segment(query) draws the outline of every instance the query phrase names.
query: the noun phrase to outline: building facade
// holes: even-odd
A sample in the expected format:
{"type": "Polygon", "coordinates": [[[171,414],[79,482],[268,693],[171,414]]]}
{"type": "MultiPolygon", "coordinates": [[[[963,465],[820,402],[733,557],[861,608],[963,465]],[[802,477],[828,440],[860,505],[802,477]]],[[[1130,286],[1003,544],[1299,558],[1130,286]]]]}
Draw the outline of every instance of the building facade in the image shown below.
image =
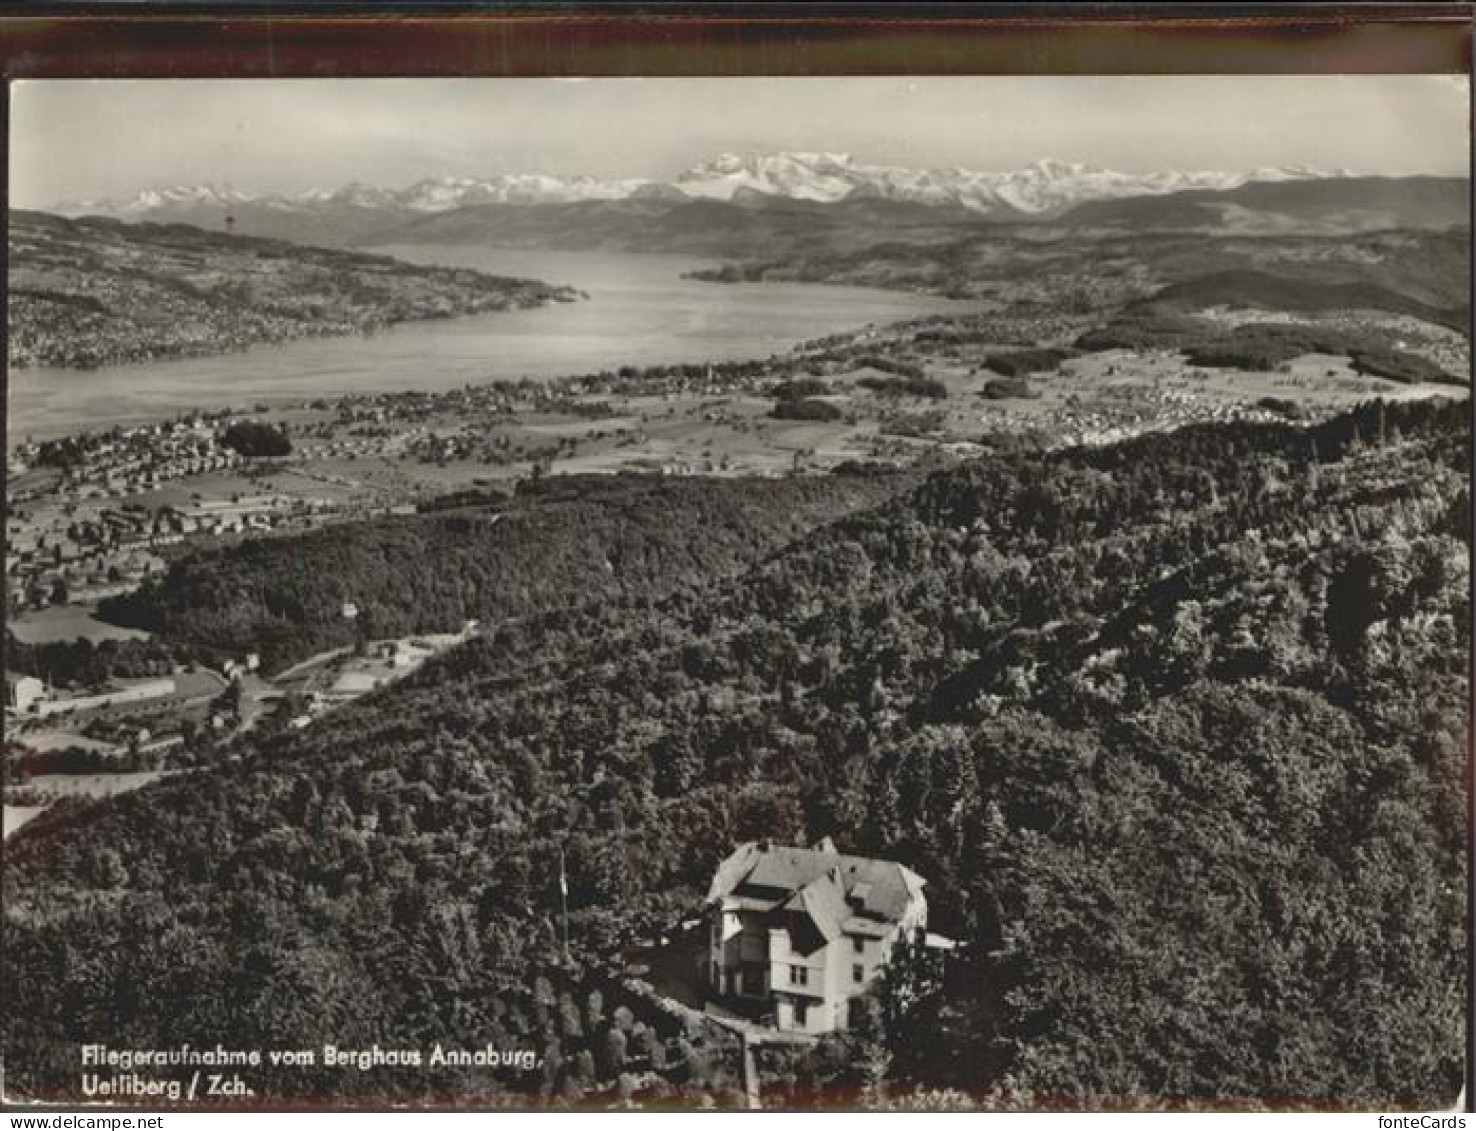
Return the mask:
{"type": "Polygon", "coordinates": [[[38,701],[31,708],[32,713],[40,717],[153,701],[174,696],[178,690],[174,677],[120,680],[108,690],[87,695],[61,695],[38,701]]]}
{"type": "Polygon", "coordinates": [[[24,713],[31,709],[33,705],[44,700],[46,693],[45,684],[38,678],[6,671],[7,706],[17,713],[24,713]]]}
{"type": "Polygon", "coordinates": [[[720,865],[710,886],[707,902],[708,945],[703,976],[712,994],[757,1013],[781,1031],[818,1034],[848,1027],[850,1002],[873,984],[901,943],[925,939],[927,908],[922,877],[896,862],[840,854],[827,838],[811,849],[760,843],[743,843],[720,865]]]}

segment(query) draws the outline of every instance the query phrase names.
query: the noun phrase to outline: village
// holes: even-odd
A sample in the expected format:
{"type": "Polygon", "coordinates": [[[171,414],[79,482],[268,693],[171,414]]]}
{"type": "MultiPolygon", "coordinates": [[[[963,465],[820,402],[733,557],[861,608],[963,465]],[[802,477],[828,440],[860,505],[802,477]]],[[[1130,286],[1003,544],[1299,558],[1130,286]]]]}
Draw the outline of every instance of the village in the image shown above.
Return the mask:
{"type": "MultiPolygon", "coordinates": [[[[752,362],[629,368],[544,382],[487,383],[450,390],[348,395],[187,414],[172,420],[56,439],[22,439],[8,451],[7,594],[13,632],[27,641],[119,635],[92,616],[99,602],[132,591],[185,552],[235,539],[297,533],[329,523],[410,511],[458,490],[512,491],[525,478],[553,474],[620,473],[771,475],[826,471],[850,460],[904,465],[922,458],[958,459],[1021,442],[1037,448],[1113,442],[1146,430],[1236,419],[1267,421],[1334,411],[1373,394],[1388,397],[1427,396],[1427,388],[1354,374],[1345,358],[1309,356],[1261,374],[1193,367],[1172,351],[1106,351],[1070,357],[1027,377],[991,380],[990,359],[1000,349],[968,345],[982,332],[925,320],[804,343],[786,354],[752,362]],[[241,420],[257,422],[286,436],[287,455],[245,456],[223,438],[241,420]],[[780,411],[784,388],[810,385],[799,411],[780,411]]],[[[1008,342],[1041,328],[1015,319],[990,322],[985,330],[1008,342]]]]}
{"type": "Polygon", "coordinates": [[[291,529],[418,503],[477,483],[510,486],[531,473],[651,470],[668,473],[769,474],[825,469],[847,459],[916,459],[918,442],[967,452],[1007,434],[1027,436],[1042,446],[1111,442],[1140,431],[1233,419],[1275,419],[1293,401],[1306,413],[1332,412],[1368,397],[1427,396],[1428,388],[1356,374],[1345,358],[1311,355],[1262,373],[1192,366],[1173,350],[1105,350],[1076,356],[1066,347],[1080,321],[1000,314],[976,316],[965,323],[935,318],[829,336],[756,361],[633,367],[543,381],[491,382],[447,389],[292,399],[59,438],[14,437],[7,453],[7,570],[11,610],[90,601],[160,570],[171,548],[196,540],[291,529]],[[233,423],[257,421],[287,436],[290,455],[255,457],[224,441],[233,423]],[[1059,356],[1051,366],[1008,381],[992,380],[993,357],[1010,355],[1025,340],[1059,356]],[[795,416],[774,411],[777,391],[795,380],[819,384],[810,397],[835,410],[795,416]],[[925,387],[920,395],[898,373],[913,374],[925,387]]]}
{"type": "MultiPolygon", "coordinates": [[[[235,739],[260,725],[302,730],[336,709],[417,671],[425,662],[473,636],[478,624],[470,620],[456,633],[424,634],[385,640],[360,639],[355,646],[328,650],[272,676],[262,671],[257,653],[249,652],[213,668],[199,662],[172,664],[158,674],[135,678],[112,678],[92,687],[56,687],[41,678],[7,670],[5,712],[8,760],[4,804],[5,837],[62,800],[74,805],[147,784],[163,775],[186,772],[206,765],[235,739]]],[[[346,602],[342,616],[353,621],[358,609],[346,602]]]]}
{"type": "MultiPolygon", "coordinates": [[[[7,581],[10,637],[24,647],[71,641],[149,641],[148,631],[99,617],[99,607],[157,578],[183,555],[240,541],[302,534],[326,525],[436,508],[448,497],[507,495],[526,480],[559,474],[784,475],[827,472],[849,462],[896,466],[969,458],[1011,445],[1103,444],[1151,430],[1226,420],[1272,421],[1325,414],[1368,397],[1427,396],[1428,390],[1353,373],[1346,358],[1307,356],[1262,374],[1194,367],[1173,351],[1105,351],[1072,356],[1068,349],[1045,370],[1002,380],[989,365],[1001,348],[970,345],[980,332],[932,319],[805,342],[788,353],[757,361],[623,369],[560,379],[289,400],[56,439],[22,439],[8,449],[7,581]],[[283,437],[278,455],[245,454],[228,440],[243,423],[283,437]]],[[[396,641],[364,641],[277,673],[263,672],[256,655],[244,652],[206,668],[161,654],[143,670],[88,685],[55,684],[44,672],[7,672],[8,729],[31,769],[144,774],[187,771],[263,720],[298,728],[412,670],[474,629],[444,624],[437,635],[396,641]]],[[[1038,326],[990,325],[1006,343],[1038,326]]],[[[38,796],[34,778],[20,797],[38,796]]]]}

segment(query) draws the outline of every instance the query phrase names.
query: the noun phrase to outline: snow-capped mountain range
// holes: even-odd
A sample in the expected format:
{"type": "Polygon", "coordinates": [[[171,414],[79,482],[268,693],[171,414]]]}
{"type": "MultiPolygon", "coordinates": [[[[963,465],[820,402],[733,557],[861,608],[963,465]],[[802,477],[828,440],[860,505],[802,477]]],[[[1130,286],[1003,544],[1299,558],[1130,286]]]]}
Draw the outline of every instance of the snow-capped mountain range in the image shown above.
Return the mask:
{"type": "Polygon", "coordinates": [[[1132,174],[1046,158],[1018,171],[982,172],[958,168],[924,170],[859,164],[848,154],[784,153],[745,157],[727,154],[687,170],[673,185],[690,196],[730,199],[740,190],[831,203],[857,194],[904,202],[940,206],[960,206],[983,214],[1007,210],[1033,215],[1057,213],[1084,201],[1165,193],[1191,189],[1231,189],[1252,180],[1288,180],[1350,175],[1345,169],[1330,173],[1306,168],[1260,169],[1247,173],[1217,171],[1132,174]]]}
{"type": "Polygon", "coordinates": [[[1287,181],[1352,176],[1350,170],[1318,170],[1300,166],[1256,169],[1248,172],[1214,171],[1130,173],[1047,159],[1013,172],[985,172],[956,168],[923,170],[857,163],[849,154],[791,152],[747,155],[725,154],[694,166],[669,181],[554,176],[534,173],[500,174],[484,178],[448,177],[424,179],[399,190],[353,183],[334,191],[319,189],[283,195],[254,195],[226,185],[193,185],[147,190],[130,199],[68,202],[54,208],[63,215],[102,214],[127,219],[147,219],[173,212],[253,207],[290,212],[309,212],[327,207],[432,214],[480,204],[544,204],[648,197],[752,202],[772,197],[826,203],[865,197],[923,205],[959,207],[985,215],[1053,216],[1083,202],[1200,189],[1232,189],[1252,181],[1287,181]]]}

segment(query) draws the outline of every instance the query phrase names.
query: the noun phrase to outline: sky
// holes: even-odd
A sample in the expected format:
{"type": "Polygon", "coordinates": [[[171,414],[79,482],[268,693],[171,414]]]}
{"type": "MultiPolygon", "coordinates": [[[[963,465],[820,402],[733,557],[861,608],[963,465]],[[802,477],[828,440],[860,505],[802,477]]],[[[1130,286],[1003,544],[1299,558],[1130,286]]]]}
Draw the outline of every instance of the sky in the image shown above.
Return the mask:
{"type": "Polygon", "coordinates": [[[1124,170],[1247,170],[1261,166],[1300,165],[1386,174],[1465,174],[1469,164],[1469,81],[1463,76],[1361,76],[909,77],[496,79],[47,80],[16,82],[11,87],[11,203],[42,208],[60,201],[132,196],[145,187],[222,182],[256,194],[339,187],[352,181],[398,188],[425,177],[527,172],[664,179],[720,152],[843,151],[868,164],[1008,171],[1047,157],[1124,170]]]}

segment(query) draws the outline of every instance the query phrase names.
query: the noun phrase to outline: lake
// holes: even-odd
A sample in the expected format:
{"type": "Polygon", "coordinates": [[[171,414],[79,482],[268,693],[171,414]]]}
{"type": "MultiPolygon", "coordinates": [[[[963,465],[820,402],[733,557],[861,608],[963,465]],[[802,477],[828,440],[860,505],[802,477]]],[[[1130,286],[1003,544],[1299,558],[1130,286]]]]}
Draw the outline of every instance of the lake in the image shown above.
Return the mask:
{"type": "Polygon", "coordinates": [[[453,265],[571,285],[588,293],[589,299],[527,310],[401,325],[369,337],[308,339],[215,357],[148,362],[86,370],[48,369],[20,370],[9,375],[9,438],[15,440],[156,420],[189,409],[281,401],[342,393],[455,388],[468,382],[575,375],[619,367],[764,357],[807,339],[928,314],[975,309],[976,304],[901,292],[795,283],[712,284],[683,279],[682,274],[714,262],[685,256],[451,247],[399,246],[374,249],[413,262],[453,265]]]}

